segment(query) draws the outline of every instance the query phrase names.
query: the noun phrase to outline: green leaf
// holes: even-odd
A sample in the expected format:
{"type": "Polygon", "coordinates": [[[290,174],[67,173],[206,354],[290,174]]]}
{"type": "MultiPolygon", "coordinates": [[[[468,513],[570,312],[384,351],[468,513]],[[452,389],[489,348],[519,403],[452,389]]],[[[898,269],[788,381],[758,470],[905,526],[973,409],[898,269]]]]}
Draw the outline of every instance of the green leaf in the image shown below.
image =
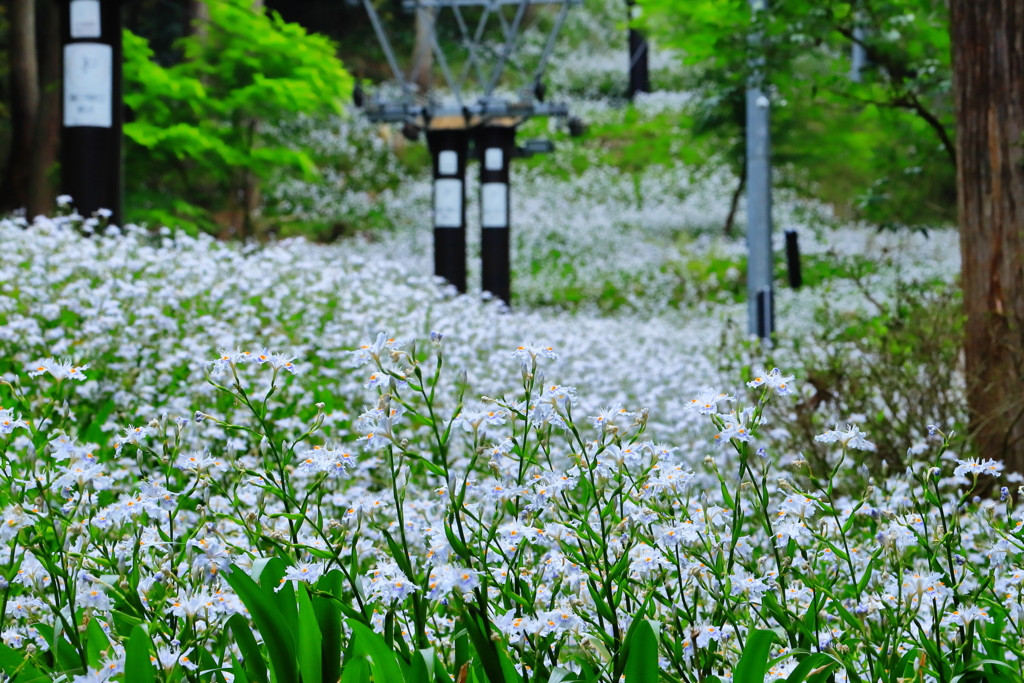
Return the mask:
{"type": "Polygon", "coordinates": [[[418,650],[413,654],[411,666],[406,679],[406,683],[434,683],[434,664],[436,656],[432,648],[418,650]]]}
{"type": "Polygon", "coordinates": [[[248,623],[241,614],[236,614],[228,619],[227,624],[234,634],[235,639],[244,659],[244,667],[249,677],[261,683],[268,683],[268,674],[266,664],[248,623]]]}
{"type": "MultiPolygon", "coordinates": [[[[312,603],[322,638],[321,645],[322,679],[329,682],[337,681],[341,674],[341,660],[342,622],[340,605],[329,598],[313,595],[312,603]]],[[[342,594],[342,573],[336,569],[320,578],[317,584],[317,590],[333,595],[339,602],[342,594]]]]}
{"type": "Polygon", "coordinates": [[[292,582],[283,579],[288,569],[287,565],[278,557],[259,559],[253,562],[251,575],[252,579],[258,582],[263,593],[275,606],[285,620],[290,633],[294,634],[298,632],[298,617],[294,586],[292,582]]]}
{"type": "MultiPolygon", "coordinates": [[[[629,638],[629,650],[625,668],[625,683],[655,683],[659,680],[658,631],[658,624],[648,619],[639,619],[640,622],[629,638]]],[[[747,680],[738,677],[736,680],[747,680]]]]}
{"type": "Polygon", "coordinates": [[[405,680],[397,657],[387,646],[382,637],[365,625],[355,620],[350,619],[345,622],[351,630],[355,639],[355,650],[364,654],[370,658],[374,681],[389,682],[393,681],[398,682],[405,680]]]}
{"type": "Polygon", "coordinates": [[[476,608],[469,606],[470,610],[463,621],[476,652],[476,658],[486,674],[485,679],[489,683],[506,683],[502,666],[495,644],[486,634],[483,623],[476,608]]]}
{"type": "Polygon", "coordinates": [[[102,652],[109,650],[110,646],[109,640],[99,623],[97,619],[91,619],[86,629],[86,640],[87,644],[86,648],[88,665],[94,669],[99,668],[102,658],[102,652]]]}
{"type": "Polygon", "coordinates": [[[813,653],[799,662],[786,679],[786,683],[803,683],[813,670],[826,666],[831,662],[834,668],[835,663],[831,658],[826,655],[819,653],[813,653]]]}
{"type": "Polygon", "coordinates": [[[574,683],[580,679],[572,672],[560,667],[555,667],[552,671],[546,683],[574,683]]]}
{"type": "Polygon", "coordinates": [[[357,656],[347,660],[342,672],[340,683],[370,683],[370,669],[369,664],[365,656],[357,656]]]}
{"type": "Polygon", "coordinates": [[[35,668],[25,659],[24,655],[4,644],[0,643],[0,669],[12,679],[12,683],[51,683],[52,679],[35,668]]]}
{"type": "Polygon", "coordinates": [[[150,638],[145,628],[140,625],[133,628],[126,650],[125,671],[125,680],[134,683],[155,683],[156,679],[155,669],[150,658],[150,638]]]}
{"type": "Polygon", "coordinates": [[[85,673],[81,660],[74,646],[60,634],[59,620],[52,628],[48,627],[38,629],[50,647],[50,652],[54,653],[57,665],[55,671],[70,674],[81,674],[85,673]]]}
{"type": "Polygon", "coordinates": [[[299,667],[303,683],[323,683],[321,662],[322,652],[322,638],[314,610],[305,585],[301,584],[298,587],[298,617],[299,621],[298,638],[298,653],[299,667]]]}
{"type": "Polygon", "coordinates": [[[296,646],[293,634],[282,615],[273,602],[255,582],[240,568],[234,565],[225,578],[248,610],[256,626],[262,635],[268,652],[276,683],[298,683],[299,679],[296,657],[296,646]]]}
{"type": "Polygon", "coordinates": [[[734,680],[741,681],[763,681],[768,668],[770,647],[777,637],[773,631],[757,629],[751,631],[748,635],[745,647],[734,671],[734,680]]]}

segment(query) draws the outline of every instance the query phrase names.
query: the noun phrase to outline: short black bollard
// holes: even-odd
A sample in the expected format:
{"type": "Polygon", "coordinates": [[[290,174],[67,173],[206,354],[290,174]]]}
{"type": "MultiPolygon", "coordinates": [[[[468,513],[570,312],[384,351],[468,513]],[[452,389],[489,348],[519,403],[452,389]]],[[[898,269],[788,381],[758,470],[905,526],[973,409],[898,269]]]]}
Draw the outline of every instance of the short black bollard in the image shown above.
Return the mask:
{"type": "Polygon", "coordinates": [[[799,289],[802,285],[802,276],[800,256],[797,232],[793,230],[785,230],[786,255],[788,274],[789,286],[794,289],[799,289]]]}
{"type": "Polygon", "coordinates": [[[774,293],[771,287],[765,287],[757,292],[756,301],[756,333],[758,337],[763,340],[768,340],[772,337],[775,327],[774,293]]]}
{"type": "Polygon", "coordinates": [[[435,274],[444,278],[462,293],[466,292],[466,242],[465,179],[469,134],[465,128],[428,129],[426,135],[433,162],[434,196],[433,206],[435,274]]]}

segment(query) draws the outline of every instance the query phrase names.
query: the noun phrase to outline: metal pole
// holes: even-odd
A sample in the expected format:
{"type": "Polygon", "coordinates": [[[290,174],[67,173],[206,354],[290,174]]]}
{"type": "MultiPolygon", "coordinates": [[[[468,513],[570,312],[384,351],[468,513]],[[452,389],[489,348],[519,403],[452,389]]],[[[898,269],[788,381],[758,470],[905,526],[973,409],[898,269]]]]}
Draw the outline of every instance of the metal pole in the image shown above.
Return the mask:
{"type": "Polygon", "coordinates": [[[465,179],[469,137],[467,129],[427,129],[426,136],[433,163],[434,195],[434,242],[435,274],[444,278],[460,292],[466,292],[466,240],[465,179]]]}
{"type": "MultiPolygon", "coordinates": [[[[629,53],[630,57],[629,76],[629,82],[627,96],[631,101],[638,92],[647,93],[651,91],[648,64],[648,44],[643,34],[631,26],[629,30],[629,53]]],[[[630,22],[636,19],[636,0],[627,0],[630,22]]]]}
{"type": "Polygon", "coordinates": [[[481,274],[483,291],[488,291],[509,305],[511,297],[510,254],[510,207],[509,194],[510,164],[515,148],[515,127],[509,126],[485,125],[478,130],[477,141],[481,164],[480,204],[481,210],[481,274]]]}
{"type": "Polygon", "coordinates": [[[72,197],[75,207],[82,216],[90,216],[100,208],[112,211],[110,222],[122,224],[122,28],[120,0],[73,0],[62,3],[63,85],[63,115],[61,147],[61,192],[72,197]]]}
{"type": "Polygon", "coordinates": [[[867,64],[866,51],[863,44],[865,36],[865,31],[862,25],[858,25],[854,27],[853,34],[854,41],[852,46],[851,63],[850,79],[855,82],[861,82],[862,78],[862,71],[867,64]]]}
{"type": "MultiPolygon", "coordinates": [[[[748,331],[762,339],[769,339],[774,329],[774,293],[773,284],[774,256],[772,247],[771,184],[769,114],[769,101],[762,88],[763,74],[758,69],[751,78],[746,95],[747,210],[748,218],[747,236],[748,254],[748,331]]],[[[749,0],[754,13],[764,8],[764,0],[749,0]]],[[[762,39],[756,34],[751,40],[758,42],[762,39]]]]}

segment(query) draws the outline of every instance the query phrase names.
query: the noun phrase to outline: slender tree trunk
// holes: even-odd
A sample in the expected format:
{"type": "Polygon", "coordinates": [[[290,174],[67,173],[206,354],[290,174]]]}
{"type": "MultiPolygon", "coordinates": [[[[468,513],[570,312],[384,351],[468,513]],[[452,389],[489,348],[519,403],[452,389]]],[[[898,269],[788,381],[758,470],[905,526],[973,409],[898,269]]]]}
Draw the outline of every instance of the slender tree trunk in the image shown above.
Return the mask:
{"type": "Polygon", "coordinates": [[[33,135],[40,97],[38,60],[36,47],[35,0],[10,0],[10,64],[12,139],[0,202],[7,209],[25,207],[28,202],[28,172],[33,142],[33,135]]]}
{"type": "Polygon", "coordinates": [[[53,174],[59,155],[61,116],[61,89],[62,55],[60,37],[60,10],[57,0],[37,0],[40,46],[40,99],[33,132],[33,142],[28,170],[28,184],[27,209],[30,217],[50,213],[54,206],[56,191],[56,179],[53,174]]]}
{"type": "Polygon", "coordinates": [[[197,37],[201,43],[205,43],[209,34],[209,25],[210,21],[209,8],[207,4],[204,0],[189,0],[187,8],[188,25],[185,30],[187,35],[191,35],[197,37]]]}
{"type": "Polygon", "coordinates": [[[964,297],[967,318],[965,352],[971,425],[981,457],[1004,459],[1009,469],[1024,473],[1024,150],[1021,145],[1024,132],[1024,0],[951,0],[951,30],[957,122],[958,191],[964,297]]]}
{"type": "Polygon", "coordinates": [[[430,38],[434,19],[433,9],[427,8],[417,8],[415,22],[415,39],[412,62],[411,81],[416,84],[419,89],[420,93],[426,93],[432,87],[433,56],[432,45],[430,38]]]}
{"type": "Polygon", "coordinates": [[[744,154],[737,187],[733,194],[730,205],[730,209],[724,227],[724,234],[728,237],[732,236],[734,222],[738,207],[739,201],[745,188],[747,172],[746,155],[744,154]]]}

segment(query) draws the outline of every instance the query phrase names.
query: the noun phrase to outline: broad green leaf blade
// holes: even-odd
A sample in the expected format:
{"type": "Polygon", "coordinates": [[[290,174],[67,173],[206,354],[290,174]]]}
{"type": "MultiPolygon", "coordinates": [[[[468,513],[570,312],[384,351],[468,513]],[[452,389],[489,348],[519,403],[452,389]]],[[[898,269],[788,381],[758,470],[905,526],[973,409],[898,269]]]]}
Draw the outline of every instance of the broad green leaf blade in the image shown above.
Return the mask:
{"type": "Polygon", "coordinates": [[[323,683],[321,662],[322,644],[321,632],[317,623],[316,616],[305,585],[300,584],[297,591],[298,601],[298,653],[299,667],[303,683],[323,683]]]}
{"type": "Polygon", "coordinates": [[[268,671],[260,649],[245,618],[240,614],[235,614],[226,622],[234,635],[235,641],[239,648],[244,659],[243,666],[248,675],[260,683],[268,683],[268,671]]]}
{"type": "Polygon", "coordinates": [[[277,609],[285,620],[289,632],[293,634],[298,633],[298,614],[294,587],[292,582],[282,580],[288,568],[280,558],[262,558],[254,562],[251,576],[259,585],[264,594],[277,609]]]}
{"type": "Polygon", "coordinates": [[[475,611],[471,610],[464,620],[470,639],[476,651],[476,661],[482,666],[485,676],[482,678],[490,683],[508,683],[505,679],[504,672],[494,642],[487,637],[482,624],[475,611]]]}
{"type": "Polygon", "coordinates": [[[56,672],[61,672],[73,675],[84,674],[83,664],[75,648],[67,639],[63,637],[59,622],[52,627],[41,628],[40,632],[50,647],[50,652],[56,657],[56,672]]]}
{"type": "MultiPolygon", "coordinates": [[[[322,680],[331,683],[338,681],[341,675],[341,665],[342,619],[340,605],[328,598],[316,596],[311,599],[321,634],[321,658],[322,680]]],[[[343,594],[341,572],[336,569],[319,579],[317,586],[318,590],[329,593],[339,599],[343,594]]]]}
{"type": "Polygon", "coordinates": [[[288,630],[287,622],[258,585],[240,568],[233,566],[233,570],[226,575],[227,580],[248,610],[261,634],[269,655],[276,683],[299,683],[296,649],[293,632],[288,630]]]}
{"type": "Polygon", "coordinates": [[[777,637],[773,631],[756,629],[749,632],[744,650],[733,674],[734,680],[739,681],[763,681],[767,670],[770,657],[770,647],[777,637]]]}
{"type": "Polygon", "coordinates": [[[364,653],[370,657],[374,680],[389,683],[394,682],[399,683],[405,679],[396,655],[388,648],[383,639],[370,628],[357,621],[350,619],[346,622],[356,639],[356,650],[364,653]]]}
{"type": "Polygon", "coordinates": [[[52,678],[42,673],[25,660],[24,655],[4,644],[0,643],[0,669],[16,683],[51,683],[52,678]]]}
{"type": "Polygon", "coordinates": [[[357,656],[347,660],[341,674],[340,683],[369,683],[370,679],[370,668],[368,662],[364,656],[357,656]]]}
{"type": "Polygon", "coordinates": [[[86,648],[88,665],[93,669],[98,669],[102,659],[102,652],[110,649],[110,642],[97,619],[91,619],[86,629],[86,635],[87,643],[86,648]]]}
{"type": "Polygon", "coordinates": [[[416,651],[413,655],[411,667],[408,675],[406,679],[406,683],[434,683],[435,678],[434,673],[434,663],[436,656],[432,648],[429,648],[416,651]]]}
{"type": "Polygon", "coordinates": [[[654,623],[647,619],[642,619],[633,631],[630,638],[629,651],[625,669],[625,683],[655,683],[659,680],[658,642],[654,623]]]}
{"type": "Polygon", "coordinates": [[[125,680],[134,683],[156,683],[156,673],[150,657],[150,638],[145,628],[140,625],[134,627],[131,633],[126,650],[125,671],[125,680]]]}

